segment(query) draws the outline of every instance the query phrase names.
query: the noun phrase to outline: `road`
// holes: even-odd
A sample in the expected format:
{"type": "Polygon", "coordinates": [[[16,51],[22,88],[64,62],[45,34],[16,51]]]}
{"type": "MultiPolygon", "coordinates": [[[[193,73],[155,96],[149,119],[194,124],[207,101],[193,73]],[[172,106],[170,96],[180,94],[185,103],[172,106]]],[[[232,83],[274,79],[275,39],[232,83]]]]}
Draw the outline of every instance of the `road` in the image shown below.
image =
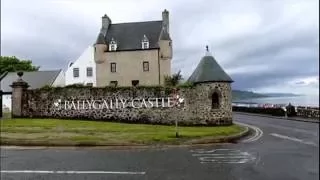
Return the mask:
{"type": "Polygon", "coordinates": [[[22,179],[49,180],[58,179],[83,180],[87,179],[94,180],[104,179],[113,180],[117,179],[124,180],[190,180],[196,179],[201,180],[313,180],[319,179],[319,124],[293,121],[289,121],[264,117],[234,114],[234,118],[235,122],[245,123],[253,126],[256,133],[240,142],[233,144],[227,144],[213,145],[202,147],[188,147],[153,149],[127,150],[70,149],[35,149],[31,150],[23,149],[1,149],[1,180],[22,179]]]}

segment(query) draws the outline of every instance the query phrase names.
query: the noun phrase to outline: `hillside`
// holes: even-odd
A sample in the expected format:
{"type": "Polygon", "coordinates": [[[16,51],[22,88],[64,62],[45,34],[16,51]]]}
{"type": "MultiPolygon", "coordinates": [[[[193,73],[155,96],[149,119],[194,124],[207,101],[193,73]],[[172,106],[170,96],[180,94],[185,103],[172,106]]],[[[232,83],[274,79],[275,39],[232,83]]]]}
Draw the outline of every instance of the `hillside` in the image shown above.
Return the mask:
{"type": "Polygon", "coordinates": [[[268,95],[256,93],[248,91],[234,90],[232,90],[233,101],[234,100],[241,100],[245,99],[258,98],[269,97],[268,95]]]}
{"type": "Polygon", "coordinates": [[[302,96],[300,94],[286,93],[260,93],[269,97],[289,97],[302,96]]]}

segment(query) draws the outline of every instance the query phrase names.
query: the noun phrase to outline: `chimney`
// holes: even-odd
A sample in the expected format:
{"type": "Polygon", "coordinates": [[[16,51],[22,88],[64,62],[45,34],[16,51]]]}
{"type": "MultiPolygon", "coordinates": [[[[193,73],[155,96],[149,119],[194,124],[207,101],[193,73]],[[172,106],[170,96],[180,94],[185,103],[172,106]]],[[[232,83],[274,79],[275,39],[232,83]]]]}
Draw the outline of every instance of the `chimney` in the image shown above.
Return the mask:
{"type": "Polygon", "coordinates": [[[102,29],[103,29],[107,30],[110,24],[112,23],[110,18],[105,14],[102,18],[102,29]]]}
{"type": "Polygon", "coordinates": [[[169,12],[165,9],[162,13],[162,22],[163,20],[162,25],[164,29],[165,29],[168,34],[169,32],[169,12]]]}

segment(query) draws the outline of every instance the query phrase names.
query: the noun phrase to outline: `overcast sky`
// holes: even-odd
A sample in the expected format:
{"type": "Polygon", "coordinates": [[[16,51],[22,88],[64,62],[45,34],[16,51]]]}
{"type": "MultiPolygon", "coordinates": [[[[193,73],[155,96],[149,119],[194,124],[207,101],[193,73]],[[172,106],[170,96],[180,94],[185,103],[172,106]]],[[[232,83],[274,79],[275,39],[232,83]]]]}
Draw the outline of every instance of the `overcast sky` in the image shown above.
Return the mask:
{"type": "Polygon", "coordinates": [[[68,62],[77,59],[86,48],[94,43],[101,26],[101,16],[107,13],[113,23],[140,21],[161,20],[161,12],[166,8],[170,13],[170,31],[173,42],[174,55],[172,63],[172,71],[177,72],[180,68],[186,79],[192,72],[205,52],[205,46],[209,45],[210,50],[218,62],[234,80],[233,89],[250,90],[258,92],[287,92],[309,94],[319,94],[319,0],[313,0],[163,0],[52,0],[1,0],[1,55],[16,56],[23,59],[30,59],[43,70],[65,68],[68,62]]]}

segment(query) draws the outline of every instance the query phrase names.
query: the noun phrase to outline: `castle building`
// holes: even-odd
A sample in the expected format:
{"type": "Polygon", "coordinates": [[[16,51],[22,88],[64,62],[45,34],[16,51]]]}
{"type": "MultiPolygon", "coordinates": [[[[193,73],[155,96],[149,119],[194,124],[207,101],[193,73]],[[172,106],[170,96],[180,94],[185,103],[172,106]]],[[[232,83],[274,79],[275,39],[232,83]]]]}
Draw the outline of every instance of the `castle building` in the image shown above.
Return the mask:
{"type": "Polygon", "coordinates": [[[96,41],[94,45],[94,59],[96,63],[96,86],[100,87],[112,85],[117,86],[157,85],[164,85],[164,77],[171,74],[172,46],[172,42],[169,31],[169,12],[165,9],[162,13],[162,20],[158,21],[134,22],[113,24],[110,18],[105,14],[102,18],[102,25],[96,41]]]}

